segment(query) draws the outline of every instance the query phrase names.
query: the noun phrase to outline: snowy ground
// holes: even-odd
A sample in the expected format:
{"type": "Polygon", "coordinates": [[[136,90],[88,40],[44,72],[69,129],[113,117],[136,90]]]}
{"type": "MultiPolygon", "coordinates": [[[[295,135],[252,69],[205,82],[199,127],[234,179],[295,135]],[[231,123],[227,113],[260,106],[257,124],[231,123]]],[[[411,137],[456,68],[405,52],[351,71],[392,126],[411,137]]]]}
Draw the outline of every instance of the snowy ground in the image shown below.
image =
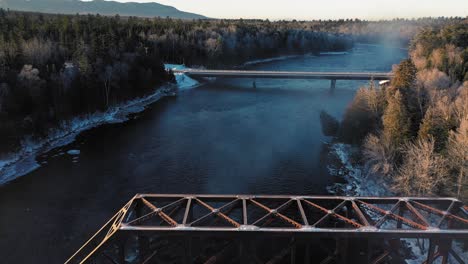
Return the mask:
{"type": "MultiPolygon", "coordinates": [[[[332,143],[330,147],[330,154],[335,162],[333,162],[327,167],[331,175],[344,180],[343,182],[334,184],[327,187],[327,191],[332,194],[350,196],[389,196],[393,195],[388,185],[385,181],[376,179],[370,176],[367,176],[362,166],[352,160],[353,147],[349,145],[340,143],[332,143]]],[[[419,242],[415,239],[403,239],[402,241],[405,243],[407,248],[411,250],[411,254],[406,261],[409,264],[424,263],[427,257],[428,241],[420,240],[419,242]],[[420,247],[421,243],[425,243],[425,247],[420,247]]],[[[457,242],[454,242],[453,247],[454,251],[464,260],[468,260],[468,252],[463,252],[461,243],[457,242]]],[[[459,263],[452,257],[449,258],[449,263],[459,263]]],[[[433,263],[439,263],[440,259],[439,259],[433,263]]]]}
{"type": "Polygon", "coordinates": [[[362,168],[352,162],[351,154],[353,150],[350,145],[339,143],[335,143],[330,146],[331,155],[335,158],[337,162],[334,162],[327,166],[331,175],[343,179],[345,183],[336,183],[327,187],[327,191],[332,194],[351,196],[388,196],[393,194],[388,190],[390,189],[386,182],[368,176],[364,173],[362,168]]]}
{"type": "MultiPolygon", "coordinates": [[[[195,80],[184,74],[176,73],[178,74],[174,74],[176,78],[178,89],[181,91],[196,87],[201,84],[195,80]]],[[[171,64],[165,64],[166,71],[167,70],[181,70],[186,69],[188,68],[183,65],[171,64]]]]}

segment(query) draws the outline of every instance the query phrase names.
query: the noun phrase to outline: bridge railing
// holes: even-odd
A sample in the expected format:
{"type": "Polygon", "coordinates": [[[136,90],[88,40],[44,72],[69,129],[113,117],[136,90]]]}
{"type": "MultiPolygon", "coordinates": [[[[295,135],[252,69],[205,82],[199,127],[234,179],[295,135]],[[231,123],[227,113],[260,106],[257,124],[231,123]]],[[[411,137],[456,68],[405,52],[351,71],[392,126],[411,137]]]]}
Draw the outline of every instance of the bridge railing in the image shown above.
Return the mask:
{"type": "Polygon", "coordinates": [[[326,260],[344,263],[383,261],[387,258],[397,258],[402,239],[424,239],[430,241],[426,255],[426,263],[430,263],[437,258],[444,260],[451,258],[463,264],[463,260],[452,248],[452,240],[457,239],[468,240],[468,218],[467,209],[460,201],[450,198],[352,197],[240,195],[181,195],[138,194],[127,203],[106,225],[69,259],[67,263],[105,262],[114,263],[159,263],[165,259],[177,259],[176,263],[181,262],[191,263],[199,261],[213,263],[228,259],[243,262],[254,259],[262,263],[271,263],[282,262],[286,258],[291,261],[300,258],[306,262],[319,258],[326,260]]]}

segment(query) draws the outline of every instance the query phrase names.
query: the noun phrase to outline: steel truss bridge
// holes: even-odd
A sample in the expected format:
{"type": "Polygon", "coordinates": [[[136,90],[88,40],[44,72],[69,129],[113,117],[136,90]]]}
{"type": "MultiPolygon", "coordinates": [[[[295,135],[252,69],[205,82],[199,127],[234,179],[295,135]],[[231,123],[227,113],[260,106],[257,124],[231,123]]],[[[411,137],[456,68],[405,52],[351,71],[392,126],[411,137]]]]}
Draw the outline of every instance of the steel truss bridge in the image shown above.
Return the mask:
{"type": "Polygon", "coordinates": [[[463,263],[467,261],[453,245],[454,241],[468,243],[468,208],[459,201],[451,198],[351,197],[252,195],[183,195],[137,194],[121,209],[65,263],[267,263],[405,263],[404,259],[409,257],[407,243],[412,241],[425,248],[424,263],[463,263]]]}

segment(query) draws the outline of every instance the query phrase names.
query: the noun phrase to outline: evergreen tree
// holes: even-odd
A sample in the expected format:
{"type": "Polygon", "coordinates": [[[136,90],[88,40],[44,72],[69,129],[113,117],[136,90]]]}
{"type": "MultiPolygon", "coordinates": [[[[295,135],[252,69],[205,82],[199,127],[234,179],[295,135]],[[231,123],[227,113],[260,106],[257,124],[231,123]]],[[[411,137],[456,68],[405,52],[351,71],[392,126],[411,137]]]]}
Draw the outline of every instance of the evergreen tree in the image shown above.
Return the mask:
{"type": "Polygon", "coordinates": [[[396,89],[404,92],[404,91],[408,90],[414,86],[416,78],[416,71],[417,71],[415,66],[411,59],[406,59],[401,62],[397,67],[394,73],[395,76],[392,80],[391,85],[396,89]]]}
{"type": "Polygon", "coordinates": [[[397,90],[396,93],[389,99],[387,107],[382,117],[383,127],[383,135],[397,148],[401,146],[410,139],[410,126],[411,128],[410,119],[407,110],[403,102],[402,94],[397,90]]]}
{"type": "Polygon", "coordinates": [[[418,133],[418,137],[423,139],[434,138],[435,142],[435,150],[439,152],[444,149],[447,142],[448,137],[450,128],[450,125],[444,117],[442,113],[436,108],[430,107],[426,112],[421,125],[418,133]]]}

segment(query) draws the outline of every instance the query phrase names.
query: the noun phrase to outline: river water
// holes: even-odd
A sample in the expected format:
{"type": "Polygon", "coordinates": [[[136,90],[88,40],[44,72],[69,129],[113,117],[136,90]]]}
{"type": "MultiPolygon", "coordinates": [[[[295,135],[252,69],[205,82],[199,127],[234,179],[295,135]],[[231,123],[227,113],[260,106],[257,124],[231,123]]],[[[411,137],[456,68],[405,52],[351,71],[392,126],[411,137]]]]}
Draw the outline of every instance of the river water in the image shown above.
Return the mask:
{"type": "MultiPolygon", "coordinates": [[[[43,165],[33,172],[0,187],[0,263],[62,263],[118,209],[136,193],[283,194],[326,194],[325,186],[334,182],[327,169],[327,144],[331,139],[322,134],[319,115],[321,109],[340,119],[358,87],[367,83],[360,81],[338,81],[336,91],[330,95],[330,82],[317,80],[257,80],[255,89],[251,80],[222,80],[211,81],[196,88],[181,92],[177,98],[164,98],[126,123],[103,126],[81,133],[73,144],[53,150],[37,159],[43,165]]],[[[407,50],[369,45],[358,45],[351,53],[338,55],[304,56],[291,59],[248,66],[252,69],[269,70],[320,71],[390,71],[392,66],[406,56],[407,50]]]]}

